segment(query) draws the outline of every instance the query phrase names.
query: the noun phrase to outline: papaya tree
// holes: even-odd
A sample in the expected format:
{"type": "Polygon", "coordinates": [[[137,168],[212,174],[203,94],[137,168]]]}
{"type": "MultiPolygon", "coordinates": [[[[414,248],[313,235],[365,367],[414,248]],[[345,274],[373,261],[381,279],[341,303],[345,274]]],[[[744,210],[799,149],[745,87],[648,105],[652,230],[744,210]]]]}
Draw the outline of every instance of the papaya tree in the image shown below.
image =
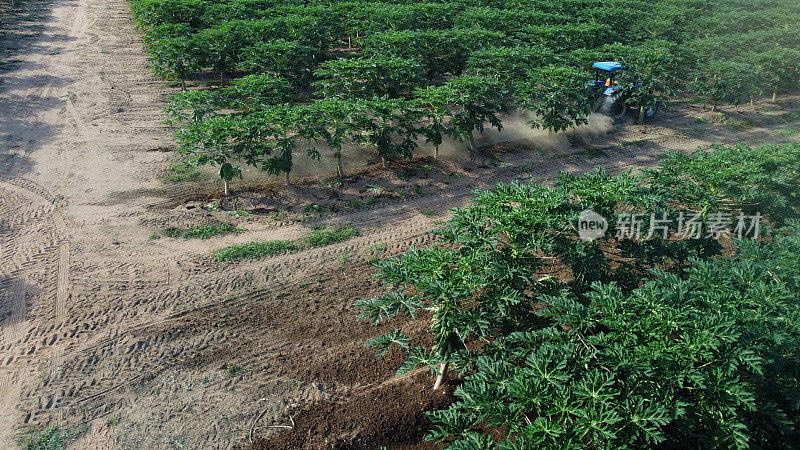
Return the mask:
{"type": "Polygon", "coordinates": [[[209,6],[209,2],[202,0],[138,0],[132,1],[131,10],[133,15],[140,26],[152,28],[167,24],[185,24],[194,29],[200,29],[206,24],[203,18],[206,11],[209,6]]]}
{"type": "Polygon", "coordinates": [[[241,49],[237,58],[241,69],[250,72],[263,72],[273,74],[285,78],[295,87],[306,89],[310,84],[313,77],[313,69],[322,57],[321,51],[310,46],[295,41],[284,39],[274,39],[269,41],[258,41],[241,49]]]}
{"type": "Polygon", "coordinates": [[[490,449],[638,448],[719,447],[744,449],[753,447],[796,448],[800,443],[796,427],[800,420],[795,400],[800,393],[797,382],[800,322],[797,289],[800,229],[784,230],[776,244],[740,243],[742,256],[698,260],[682,275],[659,271],[630,294],[615,283],[597,282],[586,296],[567,292],[541,297],[542,308],[537,315],[538,330],[518,332],[485,345],[470,374],[455,392],[457,400],[443,410],[427,414],[435,425],[426,438],[451,448],[490,449]]]}
{"type": "Polygon", "coordinates": [[[531,71],[526,79],[517,84],[517,104],[522,108],[536,113],[536,117],[529,122],[533,128],[542,128],[550,132],[560,132],[587,123],[587,118],[592,113],[591,95],[587,81],[589,77],[585,71],[570,67],[549,65],[531,71]]]}
{"type": "Polygon", "coordinates": [[[416,60],[378,55],[372,57],[352,58],[341,58],[322,63],[315,73],[317,80],[314,85],[323,96],[368,97],[387,95],[392,98],[409,95],[413,89],[425,82],[422,66],[416,60]]]}
{"type": "Polygon", "coordinates": [[[220,167],[219,174],[220,178],[224,183],[225,196],[229,194],[229,185],[233,178],[241,177],[241,170],[232,164],[241,160],[234,143],[232,134],[235,129],[236,116],[231,115],[212,115],[204,120],[190,121],[178,130],[177,136],[181,152],[187,154],[189,161],[196,166],[203,166],[208,165],[220,167]]]}
{"type": "MultiPolygon", "coordinates": [[[[304,137],[297,131],[307,127],[305,110],[289,103],[277,105],[261,105],[248,113],[237,115],[237,119],[231,128],[233,147],[239,158],[247,164],[259,168],[271,175],[284,175],[286,188],[291,188],[290,181],[290,173],[293,167],[293,155],[297,145],[304,137]]],[[[319,154],[313,146],[307,150],[308,157],[319,160],[319,154]]]]}
{"type": "Polygon", "coordinates": [[[225,75],[235,69],[241,58],[241,49],[253,43],[258,38],[254,36],[249,22],[238,20],[220,23],[211,28],[203,29],[198,35],[199,40],[202,44],[203,52],[207,59],[207,64],[218,73],[221,85],[225,75]]]}
{"type": "Polygon", "coordinates": [[[450,113],[450,106],[449,102],[451,98],[447,90],[432,88],[418,89],[415,92],[415,102],[418,106],[423,123],[419,130],[421,134],[425,137],[427,143],[434,147],[434,158],[438,159],[439,148],[443,141],[443,136],[448,132],[445,123],[446,118],[450,113]]]}
{"type": "Polygon", "coordinates": [[[337,167],[337,175],[340,180],[345,176],[342,161],[342,148],[347,138],[351,136],[354,129],[354,116],[358,110],[357,102],[337,97],[331,97],[319,100],[305,108],[305,115],[306,119],[299,130],[300,134],[309,141],[323,141],[333,152],[337,167]]]}
{"type": "Polygon", "coordinates": [[[372,146],[377,150],[384,167],[388,167],[389,161],[400,158],[411,158],[418,145],[416,141],[419,132],[415,125],[418,119],[417,112],[412,101],[404,99],[391,99],[387,96],[381,96],[357,101],[358,106],[353,116],[353,127],[351,134],[352,140],[358,144],[372,146]]]}
{"type": "Polygon", "coordinates": [[[757,67],[763,75],[761,85],[768,91],[772,93],[772,103],[777,101],[778,93],[784,91],[790,91],[797,88],[800,84],[800,49],[781,47],[775,47],[766,51],[748,55],[746,59],[757,67]]]}
{"type": "Polygon", "coordinates": [[[460,76],[465,69],[468,56],[473,52],[481,48],[491,45],[500,45],[506,41],[503,33],[473,28],[466,29],[452,28],[444,30],[435,30],[393,31],[372,35],[363,40],[364,51],[367,56],[386,55],[408,59],[417,59],[422,66],[427,79],[431,80],[447,76],[460,76]]]}
{"type": "Polygon", "coordinates": [[[188,90],[172,95],[165,109],[168,116],[166,124],[182,124],[176,134],[182,152],[188,154],[191,162],[198,166],[209,165],[221,167],[218,173],[224,184],[224,195],[229,195],[229,185],[233,179],[242,177],[241,169],[230,163],[240,160],[233,145],[233,132],[237,116],[220,114],[220,110],[229,106],[228,101],[221,91],[203,90],[188,90]]]}
{"type": "Polygon", "coordinates": [[[695,80],[689,83],[689,89],[694,93],[708,97],[712,102],[712,110],[716,112],[719,102],[724,101],[739,102],[743,99],[755,93],[754,88],[759,85],[754,77],[753,66],[740,62],[727,60],[708,61],[695,70],[695,80]]]}
{"type": "Polygon", "coordinates": [[[651,40],[629,49],[622,58],[622,62],[627,68],[626,76],[629,81],[621,86],[622,90],[627,92],[628,98],[628,103],[639,106],[638,123],[642,125],[647,110],[655,108],[658,103],[665,103],[668,98],[677,92],[678,81],[683,73],[683,65],[679,56],[681,51],[676,44],[660,40],[651,40]]]}
{"type": "Polygon", "coordinates": [[[550,50],[542,47],[523,47],[494,47],[478,50],[471,54],[467,63],[467,69],[470,74],[498,78],[507,86],[511,86],[525,77],[531,68],[554,62],[557,56],[550,50]]]}
{"type": "Polygon", "coordinates": [[[289,83],[285,78],[266,73],[254,74],[232,80],[230,85],[222,91],[226,98],[227,102],[227,107],[239,110],[250,110],[261,105],[268,105],[283,104],[289,102],[294,99],[294,94],[289,83]]]}
{"type": "Polygon", "coordinates": [[[477,150],[474,132],[477,131],[482,133],[486,124],[501,130],[503,126],[497,114],[506,110],[507,106],[504,100],[505,94],[504,86],[497,78],[471,75],[464,75],[447,81],[440,86],[429,88],[427,94],[428,98],[442,98],[436,102],[443,102],[445,98],[451,106],[451,115],[448,125],[445,131],[448,135],[461,142],[468,141],[471,159],[475,157],[477,150]]]}
{"type": "Polygon", "coordinates": [[[293,93],[288,83],[285,79],[268,74],[254,74],[232,80],[231,85],[221,89],[203,89],[183,91],[169,96],[169,102],[165,108],[165,112],[169,115],[168,124],[179,124],[188,121],[203,121],[206,117],[219,114],[220,110],[235,110],[241,112],[250,111],[263,105],[283,104],[293,99],[293,93]]]}
{"type": "MultiPolygon", "coordinates": [[[[413,320],[422,310],[431,313],[430,332],[433,344],[415,345],[399,328],[369,340],[366,345],[377,350],[380,357],[391,347],[398,346],[407,357],[396,373],[401,375],[419,366],[427,367],[436,375],[434,390],[441,386],[452,364],[463,373],[483,355],[484,344],[513,332],[531,331],[539,326],[535,310],[536,296],[558,292],[561,286],[556,280],[541,276],[541,270],[556,261],[573,270],[574,278],[571,287],[577,291],[585,290],[597,279],[610,276],[614,269],[600,242],[584,242],[577,238],[577,220],[582,211],[589,208],[609,218],[620,205],[637,206],[654,205],[655,201],[630,173],[613,178],[600,171],[580,177],[562,176],[554,186],[511,184],[480,193],[476,203],[467,209],[457,209],[446,226],[436,231],[437,243],[425,248],[412,247],[402,255],[376,263],[380,278],[390,291],[385,296],[356,300],[355,306],[360,309],[359,319],[377,326],[388,322],[401,323],[403,318],[413,320]]],[[[612,237],[608,235],[601,240],[606,246],[612,237]]]]}
{"type": "Polygon", "coordinates": [[[226,98],[218,91],[203,89],[197,90],[187,90],[168,96],[169,101],[163,110],[168,116],[166,123],[171,125],[182,124],[188,122],[200,123],[211,117],[218,115],[219,111],[227,106],[226,98]]]}
{"type": "Polygon", "coordinates": [[[493,6],[469,6],[459,13],[454,19],[454,26],[458,28],[476,28],[505,33],[520,27],[538,25],[544,23],[563,24],[571,21],[571,17],[542,11],[537,7],[533,8],[508,7],[504,8],[493,6]],[[508,27],[513,23],[515,27],[508,27]]]}
{"type": "Polygon", "coordinates": [[[146,39],[148,45],[147,52],[155,74],[166,79],[177,79],[181,81],[182,90],[186,90],[186,79],[190,74],[199,70],[202,66],[203,57],[200,53],[200,46],[192,30],[186,24],[165,24],[150,30],[146,39]]]}
{"type": "Polygon", "coordinates": [[[543,24],[513,28],[513,36],[521,45],[534,46],[540,46],[561,53],[577,49],[594,47],[599,43],[611,41],[612,30],[608,25],[588,22],[589,23],[543,24]]]}

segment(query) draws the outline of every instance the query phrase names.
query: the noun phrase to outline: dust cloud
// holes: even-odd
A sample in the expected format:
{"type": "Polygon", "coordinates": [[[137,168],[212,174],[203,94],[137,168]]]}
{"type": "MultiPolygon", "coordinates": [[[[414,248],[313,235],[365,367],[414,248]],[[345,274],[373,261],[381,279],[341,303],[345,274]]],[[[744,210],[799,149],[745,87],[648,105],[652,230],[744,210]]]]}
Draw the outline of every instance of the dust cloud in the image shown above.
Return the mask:
{"type": "MultiPolygon", "coordinates": [[[[533,129],[528,122],[536,117],[532,112],[511,112],[499,116],[503,125],[502,131],[487,126],[483,133],[476,133],[476,142],[480,146],[508,144],[540,151],[547,155],[551,155],[564,152],[574,145],[587,145],[593,138],[613,132],[614,126],[611,118],[601,114],[592,114],[588,119],[588,123],[562,133],[552,133],[539,129],[533,129]]],[[[299,145],[293,156],[293,164],[292,177],[309,177],[336,172],[336,162],[332,151],[324,145],[313,146],[322,154],[319,162],[307,156],[308,145],[299,145]]],[[[378,163],[380,159],[373,148],[350,144],[343,147],[343,166],[346,171],[378,163]]],[[[445,137],[439,148],[439,158],[455,162],[469,160],[468,144],[445,137]]],[[[422,138],[418,140],[419,147],[414,155],[433,156],[435,149],[422,138]]],[[[245,170],[252,173],[257,170],[245,170]]]]}
{"type": "Polygon", "coordinates": [[[499,132],[495,129],[482,135],[478,142],[484,145],[492,145],[500,143],[521,143],[546,153],[567,151],[571,147],[573,142],[578,142],[582,144],[587,144],[594,138],[612,132],[614,128],[612,118],[601,114],[592,114],[588,119],[588,123],[562,133],[553,133],[540,129],[533,129],[528,122],[535,119],[535,114],[526,112],[516,112],[502,116],[503,130],[499,132]]]}

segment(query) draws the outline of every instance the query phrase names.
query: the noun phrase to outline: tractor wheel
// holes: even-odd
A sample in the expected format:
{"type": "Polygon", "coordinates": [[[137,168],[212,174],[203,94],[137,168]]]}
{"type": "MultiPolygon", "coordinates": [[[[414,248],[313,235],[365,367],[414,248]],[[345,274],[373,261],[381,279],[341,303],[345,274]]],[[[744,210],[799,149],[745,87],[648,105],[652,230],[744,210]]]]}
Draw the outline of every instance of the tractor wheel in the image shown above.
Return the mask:
{"type": "Polygon", "coordinates": [[[645,121],[650,119],[656,115],[658,111],[660,106],[658,102],[654,102],[652,106],[649,108],[645,109],[644,113],[644,117],[645,121]]]}
{"type": "Polygon", "coordinates": [[[623,122],[627,113],[627,105],[623,96],[617,95],[613,95],[605,98],[603,103],[599,110],[600,113],[610,116],[614,121],[615,123],[619,123],[623,122]]]}

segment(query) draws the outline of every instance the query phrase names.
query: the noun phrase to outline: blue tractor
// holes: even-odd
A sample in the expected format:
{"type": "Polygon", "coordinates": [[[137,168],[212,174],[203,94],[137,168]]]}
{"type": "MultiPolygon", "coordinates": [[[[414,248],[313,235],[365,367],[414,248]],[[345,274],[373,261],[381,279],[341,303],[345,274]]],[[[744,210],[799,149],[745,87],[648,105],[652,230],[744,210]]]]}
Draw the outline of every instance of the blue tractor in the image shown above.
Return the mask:
{"type": "MultiPolygon", "coordinates": [[[[629,112],[629,106],[627,102],[629,95],[621,90],[619,76],[627,68],[618,62],[610,61],[594,62],[595,75],[594,80],[590,81],[591,86],[595,97],[595,103],[594,110],[611,117],[615,123],[621,123],[629,112]]],[[[643,119],[649,119],[656,115],[659,106],[657,102],[651,102],[652,106],[644,111],[643,119]]],[[[634,88],[638,85],[634,84],[634,88]]]]}

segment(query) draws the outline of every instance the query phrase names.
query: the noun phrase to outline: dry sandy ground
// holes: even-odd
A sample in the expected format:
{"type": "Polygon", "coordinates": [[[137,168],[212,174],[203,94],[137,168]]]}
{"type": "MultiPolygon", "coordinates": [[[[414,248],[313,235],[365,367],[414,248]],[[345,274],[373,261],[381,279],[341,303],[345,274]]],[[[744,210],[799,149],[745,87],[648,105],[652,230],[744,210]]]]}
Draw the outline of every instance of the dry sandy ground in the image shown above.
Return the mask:
{"type": "MultiPolygon", "coordinates": [[[[22,32],[8,34],[1,45],[13,49],[14,62],[3,65],[0,94],[0,448],[14,446],[20,435],[49,426],[89,430],[70,445],[76,448],[205,448],[249,445],[251,436],[270,436],[267,447],[418,446],[424,427],[423,410],[448,400],[430,393],[424,373],[394,381],[391,376],[398,355],[377,363],[362,343],[376,331],[354,321],[353,299],[380,291],[365,260],[430,242],[429,232],[451,207],[467,204],[472,190],[508,180],[547,180],[561,170],[584,171],[598,164],[613,173],[653,164],[664,150],[688,150],[713,142],[760,142],[785,140],[769,130],[797,125],[777,118],[794,107],[796,99],[777,105],[725,109],[728,123],[712,123],[718,117],[700,108],[681,104],[660,115],[657,125],[629,125],[582,145],[604,149],[588,153],[576,147],[532,156],[529,151],[512,151],[477,165],[455,161],[431,163],[433,172],[407,164],[385,173],[373,168],[351,178],[343,191],[309,185],[288,196],[278,189],[240,188],[237,206],[255,210],[246,220],[203,208],[209,184],[165,183],[166,169],[179,158],[162,150],[173,145],[170,130],[161,124],[163,102],[170,89],[148,72],[141,39],[124,0],[57,0],[40,4],[39,19],[22,32]],[[300,237],[313,225],[351,223],[361,234],[346,242],[286,255],[232,264],[216,263],[210,252],[236,242],[300,237]],[[201,241],[163,238],[151,241],[148,236],[169,226],[192,226],[231,219],[249,230],[245,233],[201,241]],[[363,208],[345,207],[346,200],[367,198],[363,185],[374,182],[399,190],[417,183],[422,189],[363,208]],[[307,213],[309,204],[322,205],[321,213],[307,213]],[[710,119],[710,123],[696,124],[697,115],[710,119]]],[[[491,148],[496,151],[525,148],[525,141],[491,148]]]]}

